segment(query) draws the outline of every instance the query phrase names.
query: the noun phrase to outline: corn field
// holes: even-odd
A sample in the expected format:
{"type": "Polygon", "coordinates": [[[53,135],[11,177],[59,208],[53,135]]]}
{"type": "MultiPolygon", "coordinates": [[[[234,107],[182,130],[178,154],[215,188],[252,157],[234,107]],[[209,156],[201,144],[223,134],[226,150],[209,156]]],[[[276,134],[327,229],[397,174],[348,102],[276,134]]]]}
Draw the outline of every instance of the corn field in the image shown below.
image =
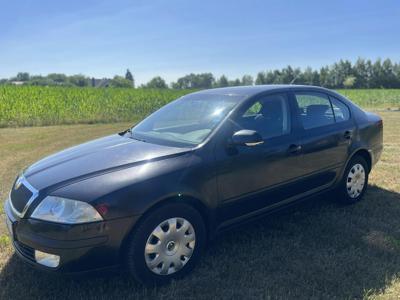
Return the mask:
{"type": "MultiPolygon", "coordinates": [[[[137,121],[167,103],[189,92],[188,90],[165,90],[97,88],[51,87],[23,86],[5,86],[0,86],[0,127],[27,126],[38,126],[64,124],[89,123],[103,123],[128,121],[132,122],[137,121]]],[[[400,90],[377,89],[375,90],[343,90],[339,91],[361,106],[368,108],[400,108],[400,90]]]]}
{"type": "Polygon", "coordinates": [[[14,86],[0,86],[0,127],[19,126],[37,126],[61,124],[89,123],[129,121],[141,119],[148,114],[167,103],[189,92],[187,91],[165,90],[123,89],[108,89],[56,87],[14,86]]]}
{"type": "Polygon", "coordinates": [[[397,110],[400,109],[400,89],[344,89],[336,91],[338,92],[354,102],[355,103],[364,108],[371,109],[393,109],[397,110]]]}

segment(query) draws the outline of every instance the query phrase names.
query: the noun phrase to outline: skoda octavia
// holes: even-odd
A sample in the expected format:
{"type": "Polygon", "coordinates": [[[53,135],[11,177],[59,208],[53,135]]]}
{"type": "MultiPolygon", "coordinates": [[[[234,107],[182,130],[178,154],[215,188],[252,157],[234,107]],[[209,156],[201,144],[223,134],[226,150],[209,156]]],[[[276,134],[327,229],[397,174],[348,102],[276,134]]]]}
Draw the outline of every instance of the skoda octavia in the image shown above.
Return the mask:
{"type": "Polygon", "coordinates": [[[75,273],[119,267],[124,268],[138,280],[146,284],[162,283],[185,274],[193,268],[206,244],[220,231],[240,222],[273,212],[308,196],[334,190],[337,198],[348,204],[360,201],[366,190],[370,171],[379,158],[382,150],[382,119],[375,114],[364,111],[344,97],[332,91],[318,87],[287,85],[224,88],[201,91],[184,96],[168,104],[128,130],[73,147],[40,160],[24,170],[16,179],[5,205],[7,223],[16,253],[25,261],[41,269],[66,273],[75,273]]]}

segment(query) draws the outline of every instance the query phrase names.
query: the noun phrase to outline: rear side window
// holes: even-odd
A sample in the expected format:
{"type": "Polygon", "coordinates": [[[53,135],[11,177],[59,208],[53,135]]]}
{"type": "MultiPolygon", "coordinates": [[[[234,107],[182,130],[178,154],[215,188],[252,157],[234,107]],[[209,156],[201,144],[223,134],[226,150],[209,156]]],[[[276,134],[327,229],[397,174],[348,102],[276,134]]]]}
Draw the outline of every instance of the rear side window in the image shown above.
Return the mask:
{"type": "Polygon", "coordinates": [[[343,122],[349,120],[350,116],[350,112],[348,107],[343,103],[339,100],[336,99],[332,97],[330,97],[335,117],[336,122],[343,122]]]}
{"type": "Polygon", "coordinates": [[[318,93],[299,92],[294,94],[295,95],[299,110],[299,115],[304,128],[305,129],[310,129],[324,126],[336,123],[335,121],[331,105],[328,96],[324,94],[318,93]]]}

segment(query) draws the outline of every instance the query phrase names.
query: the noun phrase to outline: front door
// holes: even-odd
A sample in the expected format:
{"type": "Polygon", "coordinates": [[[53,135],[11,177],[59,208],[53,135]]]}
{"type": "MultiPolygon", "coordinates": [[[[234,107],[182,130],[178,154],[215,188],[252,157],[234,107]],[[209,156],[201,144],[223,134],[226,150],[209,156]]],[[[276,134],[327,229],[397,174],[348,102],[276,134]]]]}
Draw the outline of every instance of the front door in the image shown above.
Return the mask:
{"type": "Polygon", "coordinates": [[[291,104],[286,93],[282,93],[263,96],[250,102],[229,120],[230,129],[226,131],[226,143],[217,147],[216,153],[219,193],[221,200],[221,206],[219,212],[220,221],[235,218],[272,205],[290,196],[287,192],[278,191],[267,194],[271,191],[275,191],[276,187],[291,183],[304,173],[299,163],[299,151],[298,147],[300,142],[292,127],[291,112],[291,104]],[[256,130],[262,137],[264,143],[252,146],[229,146],[229,138],[233,133],[243,129],[256,130]]]}

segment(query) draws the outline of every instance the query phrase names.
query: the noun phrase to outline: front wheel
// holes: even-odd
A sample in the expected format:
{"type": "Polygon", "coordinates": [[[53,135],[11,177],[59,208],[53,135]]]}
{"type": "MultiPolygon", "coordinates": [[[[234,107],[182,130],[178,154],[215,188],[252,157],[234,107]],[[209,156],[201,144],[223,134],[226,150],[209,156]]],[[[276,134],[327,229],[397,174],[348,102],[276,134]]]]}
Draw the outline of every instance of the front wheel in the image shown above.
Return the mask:
{"type": "Polygon", "coordinates": [[[199,258],[202,251],[205,245],[206,237],[206,232],[204,223],[202,218],[198,211],[191,206],[186,204],[171,203],[149,212],[140,223],[137,228],[131,235],[126,253],[126,259],[128,270],[137,280],[145,284],[161,284],[167,282],[172,279],[181,277],[186,274],[192,269],[199,258]]]}
{"type": "Polygon", "coordinates": [[[360,156],[356,156],[351,159],[347,166],[343,176],[343,178],[338,188],[343,202],[350,204],[355,203],[361,200],[367,188],[368,184],[368,176],[369,170],[368,165],[364,158],[360,156]]]}

